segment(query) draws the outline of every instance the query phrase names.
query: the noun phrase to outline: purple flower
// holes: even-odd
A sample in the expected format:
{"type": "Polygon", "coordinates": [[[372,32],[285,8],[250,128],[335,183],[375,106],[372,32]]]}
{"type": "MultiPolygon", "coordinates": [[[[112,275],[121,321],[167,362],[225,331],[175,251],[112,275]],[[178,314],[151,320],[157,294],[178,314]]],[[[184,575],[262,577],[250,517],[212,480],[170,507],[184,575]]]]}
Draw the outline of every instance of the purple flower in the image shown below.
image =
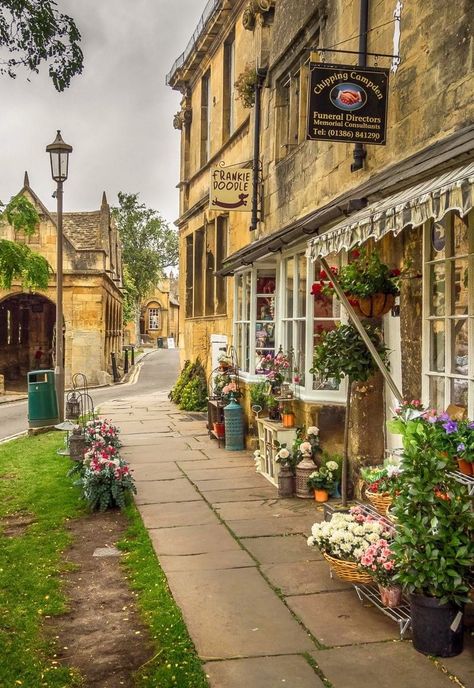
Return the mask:
{"type": "Polygon", "coordinates": [[[459,445],[458,443],[457,450],[458,452],[462,452],[465,451],[466,448],[464,443],[460,443],[459,445]]]}
{"type": "Polygon", "coordinates": [[[445,423],[442,426],[447,434],[451,434],[457,431],[458,429],[458,425],[456,421],[450,420],[445,423]]]}
{"type": "Polygon", "coordinates": [[[438,416],[438,420],[446,422],[446,421],[450,421],[450,417],[448,413],[444,412],[438,416]]]}
{"type": "Polygon", "coordinates": [[[474,421],[472,422],[470,422],[467,426],[468,429],[473,430],[474,430],[474,421]]]}
{"type": "Polygon", "coordinates": [[[430,415],[427,417],[427,421],[432,424],[436,423],[438,419],[437,416],[430,415]]]}

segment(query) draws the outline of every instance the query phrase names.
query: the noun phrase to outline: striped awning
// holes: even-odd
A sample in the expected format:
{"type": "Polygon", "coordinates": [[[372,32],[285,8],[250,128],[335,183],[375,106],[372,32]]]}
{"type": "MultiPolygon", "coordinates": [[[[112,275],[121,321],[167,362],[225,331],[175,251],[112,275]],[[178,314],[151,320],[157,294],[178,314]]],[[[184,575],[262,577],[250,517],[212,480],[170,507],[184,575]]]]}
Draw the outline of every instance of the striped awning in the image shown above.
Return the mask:
{"type": "Polygon", "coordinates": [[[396,235],[407,227],[417,227],[429,220],[440,221],[448,211],[457,210],[463,217],[472,209],[474,197],[473,187],[474,183],[474,161],[464,166],[457,168],[369,205],[362,210],[355,213],[326,232],[310,240],[306,254],[312,260],[345,250],[350,250],[371,238],[377,241],[390,232],[396,235]]]}

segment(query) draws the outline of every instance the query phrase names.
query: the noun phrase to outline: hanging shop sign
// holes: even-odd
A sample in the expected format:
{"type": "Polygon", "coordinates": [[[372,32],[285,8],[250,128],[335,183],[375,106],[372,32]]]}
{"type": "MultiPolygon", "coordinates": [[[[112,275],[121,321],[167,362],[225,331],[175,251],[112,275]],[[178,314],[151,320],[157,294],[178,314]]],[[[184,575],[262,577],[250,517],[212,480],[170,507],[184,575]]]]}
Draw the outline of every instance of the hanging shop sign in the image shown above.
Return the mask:
{"type": "Polygon", "coordinates": [[[227,167],[220,166],[211,168],[210,189],[210,209],[215,210],[242,211],[251,211],[252,172],[250,168],[227,167]]]}
{"type": "Polygon", "coordinates": [[[307,139],[346,142],[357,142],[378,145],[386,145],[386,118],[387,110],[389,70],[375,67],[357,67],[345,65],[332,65],[324,63],[310,63],[310,80],[307,139]]]}

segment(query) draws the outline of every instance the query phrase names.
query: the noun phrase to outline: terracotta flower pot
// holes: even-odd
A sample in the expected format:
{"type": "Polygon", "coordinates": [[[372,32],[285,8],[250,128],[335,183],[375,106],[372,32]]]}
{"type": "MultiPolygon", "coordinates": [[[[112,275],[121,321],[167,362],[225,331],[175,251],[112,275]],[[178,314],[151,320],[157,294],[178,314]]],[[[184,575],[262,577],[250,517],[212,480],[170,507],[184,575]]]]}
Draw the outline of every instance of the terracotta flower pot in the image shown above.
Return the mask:
{"type": "Polygon", "coordinates": [[[466,475],[471,476],[474,474],[473,467],[473,463],[469,462],[464,459],[458,458],[457,461],[459,470],[462,474],[466,475]]]}
{"type": "Polygon", "coordinates": [[[352,306],[359,316],[359,317],[368,318],[380,317],[391,310],[395,302],[395,297],[391,294],[377,293],[367,297],[358,297],[352,296],[350,297],[351,301],[358,302],[352,306]]]}
{"type": "Polygon", "coordinates": [[[293,428],[295,424],[295,416],[293,412],[288,412],[290,413],[283,413],[282,416],[282,423],[283,427],[288,428],[293,428]]]}
{"type": "Polygon", "coordinates": [[[402,590],[400,586],[383,586],[380,584],[378,584],[379,591],[381,596],[381,601],[383,605],[390,608],[394,608],[399,606],[401,602],[402,596],[402,590]]]}
{"type": "Polygon", "coordinates": [[[314,492],[314,497],[316,502],[321,503],[327,502],[329,498],[329,494],[327,490],[319,489],[315,489],[314,492]]]}
{"type": "Polygon", "coordinates": [[[219,438],[223,438],[225,434],[225,424],[222,422],[214,422],[213,425],[213,429],[215,433],[219,438]]]}

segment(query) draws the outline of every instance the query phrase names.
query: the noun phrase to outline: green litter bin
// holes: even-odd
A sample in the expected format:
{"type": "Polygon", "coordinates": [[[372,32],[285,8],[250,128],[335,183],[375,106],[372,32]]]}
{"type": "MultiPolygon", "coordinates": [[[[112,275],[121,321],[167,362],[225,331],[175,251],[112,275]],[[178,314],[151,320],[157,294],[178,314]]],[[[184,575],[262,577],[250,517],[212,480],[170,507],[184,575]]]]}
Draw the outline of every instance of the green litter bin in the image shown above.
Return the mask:
{"type": "Polygon", "coordinates": [[[164,341],[162,337],[158,337],[157,340],[157,348],[161,348],[160,349],[164,348],[164,341]]]}
{"type": "Polygon", "coordinates": [[[53,370],[38,370],[28,372],[28,421],[31,428],[43,427],[57,424],[59,421],[58,406],[55,385],[55,375],[53,370]]]}

